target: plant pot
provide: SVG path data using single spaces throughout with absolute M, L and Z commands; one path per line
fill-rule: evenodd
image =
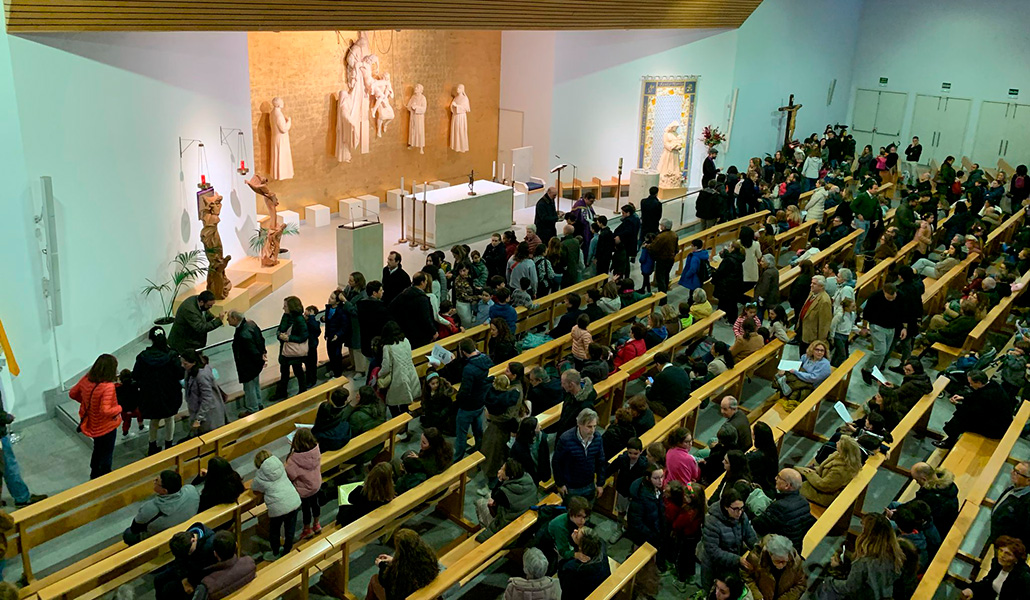
M 174 317 L 161 317 L 154 320 L 155 325 L 166 325 L 174 323 Z

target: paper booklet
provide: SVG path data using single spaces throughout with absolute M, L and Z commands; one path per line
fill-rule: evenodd
M 781 360 L 778 365 L 778 369 L 783 371 L 798 370 L 801 368 L 801 361 L 798 361 L 782 359 Z
M 430 356 L 431 359 L 443 365 L 449 364 L 453 359 L 455 355 L 438 344 L 434 344 Z

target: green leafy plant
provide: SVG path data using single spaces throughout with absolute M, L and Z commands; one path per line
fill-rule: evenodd
M 259 227 L 252 236 L 249 241 L 252 252 L 258 254 L 264 246 L 268 235 L 268 230 L 264 228 Z M 299 227 L 294 223 L 290 223 L 284 228 L 283 235 L 288 236 L 299 234 Z
M 154 321 L 159 324 L 165 324 L 173 322 L 172 313 L 174 302 L 183 286 L 187 286 L 193 283 L 197 278 L 206 274 L 208 269 L 204 252 L 201 248 L 177 254 L 169 263 L 172 267 L 172 274 L 170 280 L 159 284 L 147 278 L 148 285 L 142 287 L 142 293 L 146 298 L 156 293 L 160 296 L 164 312 L 164 316 Z

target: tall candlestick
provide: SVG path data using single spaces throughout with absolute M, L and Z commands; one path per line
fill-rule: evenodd
M 512 180 L 513 182 L 517 181 L 516 179 L 516 175 L 515 166 L 513 162 L 512 169 Z
M 506 180 L 506 164 L 502 164 L 502 181 Z
M 424 182 L 423 195 L 423 242 L 421 248 L 423 251 L 428 249 L 427 237 L 428 233 L 427 228 L 427 204 L 428 182 Z
M 620 157 L 619 162 L 619 168 L 621 169 L 623 166 L 623 159 L 624 158 Z
M 492 179 L 496 180 L 496 161 L 492 161 Z

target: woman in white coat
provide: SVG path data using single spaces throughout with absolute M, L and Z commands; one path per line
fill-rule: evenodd
M 389 321 L 383 328 L 381 336 L 383 347 L 383 357 L 382 366 L 378 374 L 379 388 L 383 388 L 384 378 L 388 383 L 385 400 L 392 414 L 396 416 L 406 412 L 409 404 L 420 395 L 419 378 L 413 362 L 411 346 L 397 322 Z
M 739 240 L 744 256 L 744 260 L 742 266 L 744 286 L 741 291 L 743 293 L 755 286 L 759 278 L 760 272 L 759 263 L 762 257 L 761 247 L 759 243 L 755 238 L 754 230 L 747 226 L 742 226 L 739 235 Z
M 817 186 L 816 190 L 809 199 L 805 207 L 806 211 L 804 219 L 805 222 L 813 221 L 820 222 L 824 221 L 825 211 L 825 201 L 830 192 L 824 185 L 820 185 L 817 181 Z

